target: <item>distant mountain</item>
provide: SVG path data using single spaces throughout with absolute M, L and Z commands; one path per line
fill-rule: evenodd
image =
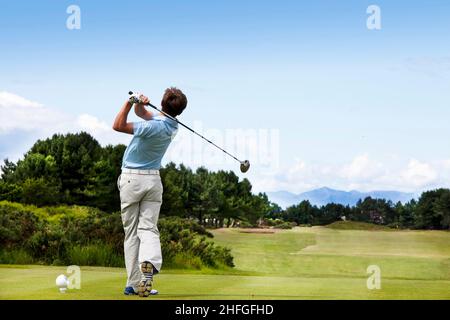
M 309 200 L 311 204 L 319 206 L 325 205 L 329 203 L 335 203 L 352 206 L 356 204 L 359 199 L 363 199 L 367 197 L 390 200 L 395 203 L 399 201 L 403 203 L 407 202 L 416 197 L 414 193 L 406 193 L 395 191 L 371 191 L 373 192 L 346 191 L 336 190 L 325 187 L 321 188 L 299 194 L 295 194 L 287 191 L 269 192 L 267 194 L 270 201 L 275 202 L 283 208 L 299 203 L 304 200 Z

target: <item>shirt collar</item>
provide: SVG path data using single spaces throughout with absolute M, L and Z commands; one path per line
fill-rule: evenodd
M 178 126 L 178 122 L 177 121 L 170 118 L 166 116 L 161 113 L 160 112 L 157 116 L 157 117 L 166 122 L 170 125 L 177 127 Z

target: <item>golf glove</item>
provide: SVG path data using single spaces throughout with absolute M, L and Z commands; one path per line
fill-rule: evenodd
M 140 102 L 139 95 L 140 97 L 141 93 L 132 93 L 134 94 L 130 95 L 129 100 L 131 104 L 139 103 Z

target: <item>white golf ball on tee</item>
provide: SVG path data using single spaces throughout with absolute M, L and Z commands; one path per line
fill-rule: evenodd
M 56 278 L 56 285 L 60 290 L 61 293 L 65 293 L 67 289 L 68 284 L 68 280 L 66 276 L 63 273 Z

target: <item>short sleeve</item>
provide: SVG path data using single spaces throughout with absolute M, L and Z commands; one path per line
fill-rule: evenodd
M 139 137 L 147 137 L 147 138 L 154 134 L 156 130 L 154 121 L 149 120 L 151 121 L 134 122 L 133 125 L 133 132 L 134 136 Z

